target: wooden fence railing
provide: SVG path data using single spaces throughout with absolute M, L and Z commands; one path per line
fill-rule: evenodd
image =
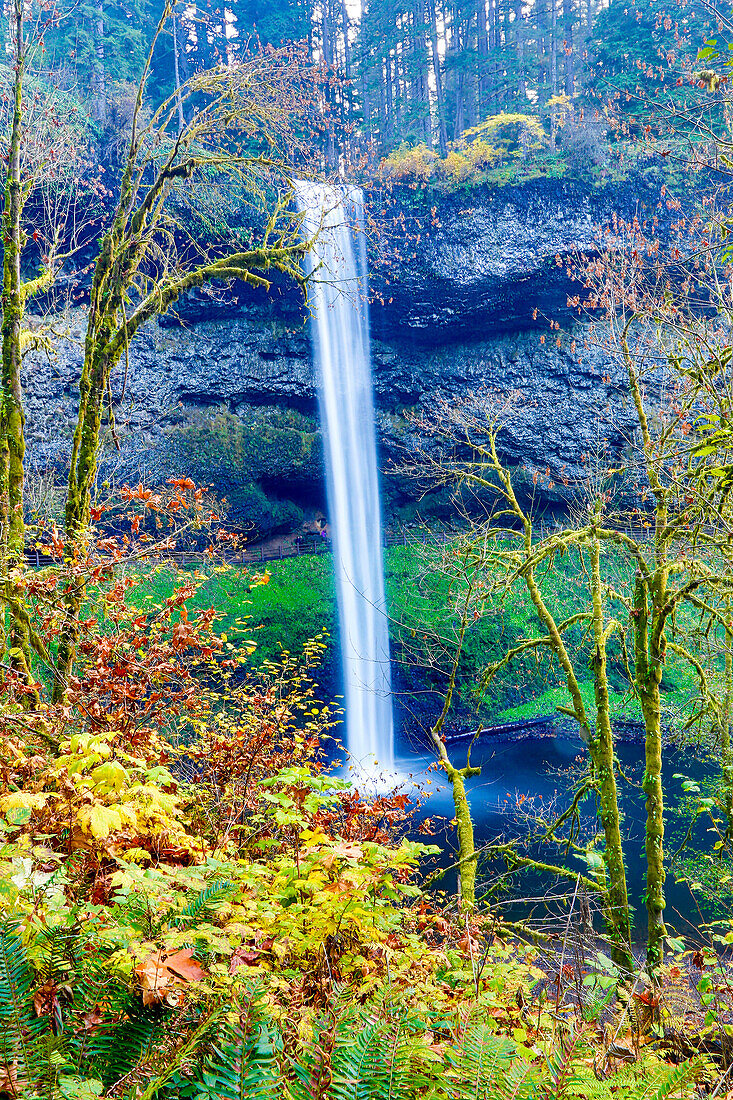
M 322 555 L 330 553 L 332 548 L 329 540 L 317 537 L 309 537 L 297 541 L 243 550 L 217 549 L 213 552 L 180 549 L 168 550 L 156 557 L 160 560 L 183 566 L 209 563 L 213 561 L 235 564 L 255 564 L 309 555 Z M 387 533 L 383 539 L 383 547 L 388 548 L 397 546 L 420 545 L 450 541 L 453 536 L 445 532 L 428 534 L 403 531 L 398 533 Z M 55 559 L 38 548 L 26 548 L 25 559 L 29 565 L 40 567 L 52 564 Z
M 331 541 L 317 536 L 309 536 L 301 540 L 245 550 L 235 550 L 217 549 L 213 554 L 206 551 L 185 550 L 179 549 L 167 551 L 156 559 L 181 566 L 209 564 L 214 561 L 235 565 L 249 565 L 309 555 L 323 555 L 331 552 Z M 460 535 L 460 531 L 427 532 L 404 529 L 398 532 L 386 532 L 383 538 L 383 547 L 388 548 L 402 546 L 437 545 L 448 542 Z M 28 564 L 39 568 L 53 563 L 54 559 L 38 548 L 26 548 L 25 557 Z M 652 528 L 619 528 L 618 531 L 637 539 L 648 539 L 653 533 Z M 535 529 L 540 539 L 553 532 L 551 528 L 541 524 Z M 152 560 L 150 555 L 144 560 Z

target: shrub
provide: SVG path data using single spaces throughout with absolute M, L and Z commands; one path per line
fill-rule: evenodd
M 433 178 L 439 158 L 437 154 L 423 143 L 411 147 L 404 142 L 383 161 L 383 172 L 391 178 L 399 181 L 421 183 L 425 184 Z
M 582 115 L 567 118 L 560 129 L 558 139 L 566 159 L 574 174 L 584 179 L 592 174 L 594 168 L 602 166 L 608 158 L 607 128 L 601 121 L 585 119 Z
M 452 143 L 446 157 L 442 159 L 423 143 L 412 147 L 403 144 L 382 162 L 381 171 L 388 178 L 415 186 L 432 183 L 452 187 L 479 181 L 495 168 L 520 160 L 528 161 L 548 145 L 548 137 L 539 119 L 529 115 L 502 112 L 488 118 L 479 125 L 464 132 L 458 140 Z
M 466 130 L 455 145 L 469 154 L 472 146 L 477 145 L 492 149 L 494 161 L 504 162 L 512 158 L 528 159 L 530 155 L 541 151 L 548 143 L 547 135 L 539 119 L 533 116 L 517 113 L 502 112 L 490 117 L 476 127 Z

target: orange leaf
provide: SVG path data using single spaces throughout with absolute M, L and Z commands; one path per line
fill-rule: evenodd
M 205 978 L 206 973 L 197 960 L 193 959 L 193 953 L 191 949 L 184 949 L 164 957 L 164 963 L 168 970 L 187 981 L 200 981 Z

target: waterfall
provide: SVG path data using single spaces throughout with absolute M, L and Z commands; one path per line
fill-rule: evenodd
M 368 275 L 363 224 L 363 198 L 360 190 L 299 181 L 295 186 L 298 205 L 304 216 L 303 227 L 308 237 L 319 234 L 309 260 L 312 277 L 309 288 L 327 478 L 329 517 L 332 535 L 341 642 L 347 745 L 352 762 L 369 772 L 390 770 L 393 760 L 393 741 L 388 624 L 385 594 L 368 319 Z

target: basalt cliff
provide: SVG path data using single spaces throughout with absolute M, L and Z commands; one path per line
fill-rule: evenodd
M 528 477 L 541 470 L 548 506 L 558 505 L 561 497 L 547 486 L 580 476 L 584 456 L 605 442 L 612 452 L 622 449 L 632 428 L 622 373 L 599 352 L 585 345 L 580 332 L 573 352 L 567 339 L 559 349 L 548 322 L 556 319 L 565 331 L 575 323 L 566 301 L 573 288 L 566 271 L 566 260 L 595 249 L 599 228 L 616 212 L 652 216 L 659 210 L 662 179 L 653 172 L 621 184 L 600 186 L 560 180 L 537 180 L 523 185 L 477 189 L 435 200 L 413 191 L 391 196 L 389 204 L 371 212 L 378 228 L 371 245 L 373 372 L 381 452 L 385 468 L 416 442 L 410 416 L 430 412 L 442 398 L 470 400 L 484 390 L 510 395 L 522 411 L 500 435 L 504 457 Z M 115 410 L 117 447 L 110 441 L 101 475 L 110 479 L 146 478 L 154 481 L 185 470 L 226 498 L 232 522 L 252 526 L 259 537 L 306 528 L 325 503 L 315 380 L 306 313 L 294 288 L 277 284 L 269 295 L 242 287 L 222 301 L 199 292 L 137 337 L 113 378 L 111 400 Z M 64 468 L 75 418 L 85 318 L 82 306 L 58 325 L 64 331 L 53 359 L 31 358 L 24 373 L 30 471 Z M 384 479 L 388 522 L 405 522 L 414 512 L 415 489 L 389 473 Z

